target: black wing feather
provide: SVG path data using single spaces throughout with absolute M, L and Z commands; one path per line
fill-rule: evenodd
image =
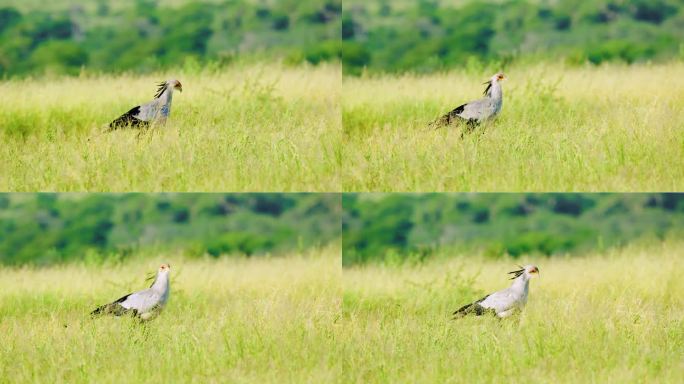
M 451 111 L 446 114 L 442 116 L 431 124 L 433 126 L 436 128 L 449 125 L 455 121 L 460 121 L 465 120 L 459 116 L 464 110 L 466 103 L 457 107 Z
M 116 316 L 120 316 L 127 313 L 131 311 L 137 312 L 136 310 L 132 310 L 124 308 L 120 303 L 126 300 L 131 294 L 128 294 L 110 303 L 101 306 L 97 308 L 91 312 L 91 316 L 96 316 L 102 314 L 112 314 Z
M 109 124 L 110 130 L 115 130 L 119 128 L 130 127 L 135 127 L 144 126 L 148 125 L 148 122 L 139 119 L 135 116 L 139 114 L 140 110 L 140 106 L 136 106 L 113 121 Z
M 475 315 L 479 316 L 491 311 L 490 309 L 487 309 L 478 304 L 484 300 L 491 295 L 488 295 L 472 303 L 466 305 L 460 308 L 453 313 L 452 316 L 457 317 L 462 317 L 467 315 L 471 313 L 475 313 Z

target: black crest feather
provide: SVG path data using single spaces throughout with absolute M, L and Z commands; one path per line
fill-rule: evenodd
M 159 87 L 155 96 L 155 98 L 159 98 L 162 94 L 166 88 L 166 83 L 165 81 L 158 84 L 158 88 Z
M 488 81 L 482 84 L 487 84 L 487 86 L 483 94 L 483 95 L 487 95 L 492 85 L 492 81 L 490 81 L 492 80 Z
M 149 273 L 146 278 L 145 280 L 146 282 L 152 280 L 152 285 L 151 283 L 150 289 L 156 283 L 156 279 L 157 275 L 156 273 Z
M 512 271 L 507 273 L 509 274 L 513 274 L 514 276 L 510 278 L 512 280 L 517 278 L 523 274 L 525 270 L 523 267 L 519 266 L 518 267 L 522 269 L 518 270 Z

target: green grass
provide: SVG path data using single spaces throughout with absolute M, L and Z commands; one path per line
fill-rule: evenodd
M 448 316 L 455 308 L 487 292 L 503 288 L 509 283 L 505 275 L 517 261 L 468 258 L 437 259 L 425 264 L 391 266 L 371 265 L 340 270 L 338 248 L 330 247 L 285 257 L 206 260 L 190 260 L 177 256 L 160 255 L 153 261 L 130 260 L 123 264 L 92 266 L 75 264 L 45 268 L 0 268 L 0 382 L 67 383 L 126 382 L 362 382 L 367 383 L 420 382 L 682 382 L 684 369 L 684 284 L 680 278 L 684 270 L 684 244 L 663 244 L 659 246 L 627 248 L 579 258 L 524 259 L 540 266 L 541 278 L 532 281 L 529 303 L 519 316 L 502 320 L 489 317 L 470 317 L 454 321 Z M 91 320 L 88 313 L 98 305 L 145 286 L 142 278 L 164 260 L 172 263 L 171 299 L 160 316 L 142 326 L 132 318 L 103 317 Z
M 142 76 L 128 75 L 86 75 L 76 78 L 0 81 L 0 164 L 0 190 L 17 191 L 276 191 L 338 191 L 341 187 L 339 176 L 341 129 L 339 94 L 341 78 L 339 65 L 291 68 L 275 65 L 249 67 L 237 65 L 223 70 L 185 71 Z M 174 95 L 171 118 L 166 125 L 140 136 L 133 130 L 99 134 L 110 121 L 134 106 L 151 100 L 156 89 L 155 83 L 167 78 L 177 78 L 183 83 L 183 92 Z
M 665 245 L 648 248 L 632 248 L 579 258 L 567 258 L 485 261 L 469 258 L 455 258 L 414 266 L 386 267 L 374 265 L 344 269 L 343 336 L 339 338 L 343 382 L 387 383 L 528 382 L 564 383 L 646 382 L 681 383 L 684 379 L 684 284 L 681 277 L 684 272 L 684 245 Z M 519 262 L 533 262 L 539 266 L 542 277 L 531 281 L 529 301 L 524 311 L 515 318 L 471 317 L 451 321 L 449 314 L 457 308 L 488 293 L 508 287 L 507 273 Z
M 684 63 L 659 65 L 606 65 L 599 67 L 568 68 L 541 64 L 510 68 L 506 72 L 508 80 L 504 82 L 504 107 L 499 118 L 462 139 L 458 127 L 433 130 L 426 128 L 429 122 L 459 105 L 479 97 L 483 90 L 482 82 L 489 78 L 491 70 L 486 73 L 460 72 L 420 76 L 416 75 L 347 77 L 343 81 L 342 99 L 344 128 L 342 178 L 345 191 L 666 191 L 680 191 L 684 187 L 684 135 Z
M 282 258 L 229 259 L 189 261 L 175 258 L 171 260 L 171 295 L 166 307 L 159 317 L 143 326 L 133 319 L 109 317 L 91 319 L 88 313 L 98 305 L 115 299 L 130 291 L 145 288 L 144 277 L 148 271 L 155 271 L 159 263 L 170 260 L 161 254 L 156 260 L 107 267 L 65 266 L 42 269 L 0 269 L 0 382 L 4 383 L 227 382 L 329 382 L 339 375 L 334 350 L 333 321 L 340 316 L 341 273 L 338 248 L 331 247 Z

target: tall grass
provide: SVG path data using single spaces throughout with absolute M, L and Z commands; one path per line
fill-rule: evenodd
M 336 65 L 290 68 L 279 65 L 253 66 L 237 65 L 223 70 L 188 70 L 144 76 L 126 75 L 83 76 L 79 78 L 33 79 L 0 82 L 0 190 L 21 191 L 332 191 L 341 189 L 339 175 L 341 132 L 339 93 L 341 81 L 340 68 Z M 139 135 L 137 131 L 127 130 L 101 134 L 102 129 L 111 121 L 134 106 L 152 100 L 156 83 L 166 78 L 177 78 L 183 83 L 183 93 L 175 92 L 170 121 L 166 125 Z
M 0 382 L 18 383 L 211 382 L 329 382 L 339 375 L 334 352 L 333 321 L 339 316 L 341 279 L 338 248 L 331 247 L 282 258 L 231 259 L 199 261 L 171 260 L 171 295 L 167 306 L 158 318 L 143 325 L 130 318 L 107 317 L 91 319 L 88 314 L 94 307 L 146 286 L 143 280 L 147 271 L 155 271 L 159 263 L 169 260 L 160 254 L 157 261 L 97 267 L 71 265 L 46 269 L 0 269 Z
M 342 95 L 344 136 L 342 176 L 344 191 L 678 191 L 684 188 L 684 143 L 684 63 L 659 65 L 606 65 L 599 67 L 568 68 L 543 64 L 509 68 L 506 72 L 508 80 L 504 82 L 504 104 L 501 116 L 461 140 L 460 128 L 427 129 L 429 122 L 462 103 L 481 97 L 484 82 L 492 73 L 461 71 L 431 75 L 376 76 L 344 79 Z
M 681 383 L 684 379 L 684 284 L 681 277 L 684 272 L 684 245 L 667 244 L 651 248 L 628 248 L 580 258 L 523 259 L 540 267 L 541 277 L 531 281 L 529 301 L 524 311 L 515 318 L 471 317 L 451 321 L 450 315 L 455 309 L 484 295 L 508 286 L 507 272 L 515 268 L 516 261 L 483 261 L 465 258 L 438 261 L 414 266 L 390 267 L 371 265 L 344 270 L 343 324 L 345 331 L 340 338 L 343 382 L 391 383 L 524 382 L 572 383 L 601 382 L 644 382 Z

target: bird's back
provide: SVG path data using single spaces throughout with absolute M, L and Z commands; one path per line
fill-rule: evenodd
M 489 97 L 486 97 L 481 99 L 475 100 L 464 105 L 463 111 L 459 116 L 465 119 L 474 119 L 480 121 L 492 117 L 498 113 L 501 108 L 500 101 L 498 101 Z
M 150 311 L 161 305 L 165 304 L 168 295 L 158 292 L 151 288 L 149 288 L 131 294 L 123 301 L 119 304 L 126 309 L 134 309 L 139 313 L 145 313 Z
M 156 98 L 151 101 L 140 106 L 140 110 L 138 118 L 144 121 L 150 122 L 156 119 L 160 116 L 163 105 L 161 99 Z
M 526 291 L 522 291 L 516 290 L 511 287 L 494 293 L 490 295 L 479 304 L 484 308 L 493 309 L 498 313 L 504 312 L 511 309 L 524 306 L 527 297 Z

